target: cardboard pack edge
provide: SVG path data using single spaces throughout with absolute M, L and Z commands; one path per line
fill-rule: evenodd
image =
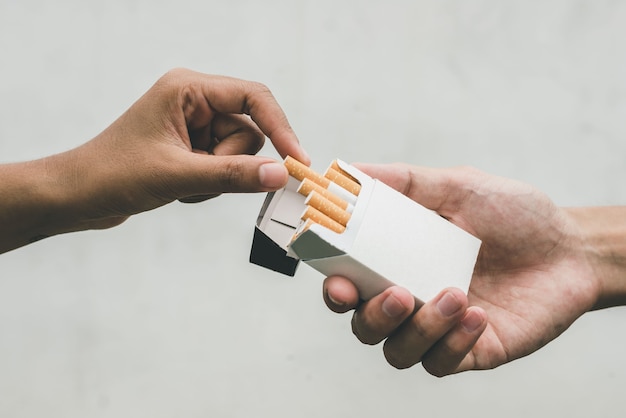
M 249 260 L 252 263 L 286 275 L 293 277 L 299 265 L 300 260 L 287 255 L 287 251 L 270 238 L 267 234 L 260 229 L 260 224 L 274 197 L 277 192 L 269 192 L 265 199 L 255 225 L 252 245 Z
M 338 160 L 340 167 L 359 181 L 363 187 L 352 214 L 359 226 L 350 228 L 350 220 L 345 234 L 337 234 L 318 225 L 314 225 L 292 242 L 284 238 L 274 240 L 277 234 L 266 234 L 264 228 L 269 232 L 267 210 L 270 216 L 279 211 L 277 207 L 283 199 L 295 199 L 291 204 L 304 204 L 304 196 L 294 197 L 283 193 L 296 193 L 297 183 L 288 184 L 284 190 L 268 194 L 257 219 L 250 258 L 253 263 L 293 277 L 301 259 L 315 269 L 326 275 L 337 274 L 351 278 L 359 288 L 362 298 L 369 299 L 394 283 L 406 287 L 422 300 L 434 297 L 437 291 L 449 286 L 458 287 L 467 292 L 480 244 L 480 240 L 383 183 L 368 176 L 352 166 Z M 400 208 L 411 218 L 415 215 L 416 222 L 407 224 L 394 219 L 382 221 L 382 215 L 393 215 L 393 210 Z M 293 235 L 299 221 L 294 218 L 288 222 L 277 222 L 277 228 L 292 228 L 279 232 Z M 437 242 L 432 253 L 430 240 L 419 241 L 422 231 Z M 371 228 L 377 229 L 376 224 L 386 224 L 390 229 L 372 233 Z M 433 284 L 420 277 L 434 273 Z M 440 234 L 450 234 L 451 239 L 446 242 L 441 241 Z M 401 261 L 399 270 L 394 265 L 397 253 Z M 392 201 L 389 205 L 381 201 L 383 196 Z M 412 252 L 420 249 L 424 252 L 416 257 Z M 372 210 L 381 215 L 372 217 Z M 425 231 L 421 227 L 431 228 L 431 232 Z M 384 241 L 385 248 L 381 247 L 380 241 Z M 459 264 L 450 270 L 449 265 Z M 445 271 L 439 276 L 439 270 Z M 282 239 L 282 247 L 278 242 Z

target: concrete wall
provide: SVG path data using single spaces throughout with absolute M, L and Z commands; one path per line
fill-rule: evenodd
M 433 166 L 472 165 L 487 171 L 527 181 L 547 192 L 560 205 L 626 204 L 626 3 L 617 1 L 369 1 L 288 1 L 140 0 L 84 1 L 0 0 L 0 162 L 31 159 L 71 148 L 98 134 L 170 68 L 180 67 L 262 81 L 275 93 L 319 169 L 336 156 L 348 161 L 405 162 Z M 0 256 L 0 417 L 288 417 L 405 416 L 526 417 L 530 416 L 607 417 L 620 415 L 626 378 L 624 310 L 620 308 L 586 315 L 556 341 L 534 355 L 489 372 L 473 372 L 442 379 L 432 378 L 419 366 L 400 372 L 385 364 L 380 347 L 361 346 L 350 333 L 349 316 L 333 315 L 321 302 L 321 275 L 304 265 L 293 280 L 247 264 L 253 226 L 263 195 L 225 196 L 199 205 L 174 204 L 133 218 L 119 228 L 56 237 Z M 267 146 L 263 154 L 277 155 Z

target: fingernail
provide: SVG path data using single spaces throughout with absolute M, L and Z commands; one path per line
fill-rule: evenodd
M 326 295 L 331 302 L 335 305 L 339 307 L 341 307 L 345 305 L 345 303 L 343 302 L 338 301 L 332 297 L 330 293 L 328 292 L 326 292 Z
M 382 311 L 390 318 L 395 318 L 400 316 L 406 312 L 406 307 L 401 303 L 399 299 L 394 296 L 393 294 L 389 294 L 383 302 L 381 306 Z
M 437 307 L 441 314 L 448 317 L 453 315 L 461 309 L 461 303 L 452 293 L 448 292 L 441 298 L 437 304 Z
M 462 325 L 466 332 L 471 333 L 478 329 L 482 324 L 483 320 L 482 316 L 477 313 L 473 311 L 469 311 L 461 321 L 461 325 Z
M 259 179 L 262 186 L 269 189 L 277 189 L 282 187 L 285 185 L 287 178 L 287 171 L 285 167 L 281 164 L 274 162 L 261 165 L 259 169 Z
M 309 164 L 311 163 L 311 159 L 307 152 L 301 147 L 302 156 L 304 157 Z

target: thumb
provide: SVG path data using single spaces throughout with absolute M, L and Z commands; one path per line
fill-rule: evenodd
M 416 166 L 400 163 L 383 165 L 358 163 L 354 165 L 370 176 L 378 179 L 424 206 L 437 212 L 444 217 L 453 217 L 462 205 L 484 179 L 484 173 L 476 169 L 468 167 L 440 168 L 435 168 Z
M 178 164 L 172 179 L 174 183 L 176 198 L 181 199 L 193 196 L 206 195 L 214 195 L 222 193 L 237 192 L 241 193 L 274 191 L 286 185 L 288 178 L 288 172 L 282 164 L 270 158 L 244 155 L 217 156 L 188 153 L 184 161 Z

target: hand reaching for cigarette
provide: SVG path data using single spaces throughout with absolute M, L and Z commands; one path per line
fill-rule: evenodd
M 482 245 L 468 294 L 453 288 L 443 290 L 439 295 L 416 310 L 413 296 L 403 288 L 392 287 L 365 303 L 360 303 L 358 292 L 348 278 L 328 277 L 324 283 L 324 299 L 330 310 L 341 313 L 353 310 L 352 331 L 362 343 L 373 345 L 385 340 L 383 351 L 388 362 L 396 368 L 408 368 L 420 362 L 430 374 L 441 376 L 473 369 L 490 369 L 534 352 L 561 334 L 579 317 L 589 310 L 626 304 L 626 207 L 560 209 L 547 196 L 527 185 L 467 168 L 433 169 L 401 165 L 355 165 L 367 174 L 386 183 L 481 239 Z
M 107 228 L 120 224 L 131 215 L 156 208 L 177 199 L 184 202 L 195 202 L 214 197 L 224 192 L 252 192 L 277 190 L 286 184 L 288 175 L 283 165 L 269 158 L 252 156 L 262 148 L 266 134 L 282 157 L 290 155 L 308 165 L 309 159 L 300 145 L 283 112 L 269 90 L 261 84 L 224 77 L 206 75 L 179 68 L 166 74 L 116 121 L 95 138 L 76 149 L 40 160 L 0 166 L 1 225 L 0 253 L 44 237 L 70 231 Z

